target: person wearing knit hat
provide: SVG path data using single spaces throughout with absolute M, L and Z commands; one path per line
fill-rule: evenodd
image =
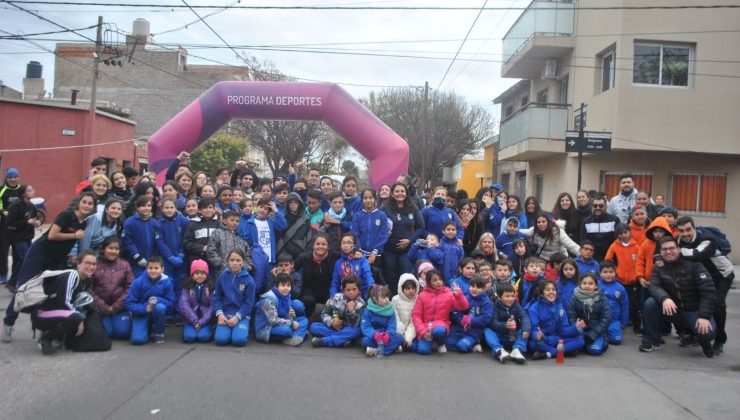
M 178 297 L 177 310 L 182 317 L 183 322 L 182 335 L 182 339 L 185 343 L 202 342 L 210 342 L 212 338 L 211 322 L 213 314 L 213 309 L 212 298 L 208 280 L 208 276 L 209 270 L 207 262 L 201 259 L 197 259 L 191 262 L 190 271 L 190 277 L 186 278 L 183 283 L 182 288 Z
M 4 184 L 0 189 L 0 255 L 8 255 L 10 247 L 10 241 L 6 221 L 10 205 L 21 197 L 20 173 L 16 168 L 12 167 L 7 169 L 4 180 Z M 8 267 L 7 258 L 0 258 L 0 284 L 5 284 L 7 281 Z
M 417 278 L 419 282 L 421 290 L 426 286 L 425 277 L 427 272 L 435 268 L 431 262 L 427 261 L 422 261 L 419 265 L 417 269 Z

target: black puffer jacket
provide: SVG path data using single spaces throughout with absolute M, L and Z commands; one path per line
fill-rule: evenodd
M 715 305 L 715 288 L 711 277 L 701 263 L 689 261 L 680 256 L 676 262 L 665 262 L 663 267 L 654 266 L 648 286 L 649 294 L 661 305 L 666 298 L 671 298 L 680 310 L 690 312 L 698 311 L 699 318 L 710 319 L 714 311 Z

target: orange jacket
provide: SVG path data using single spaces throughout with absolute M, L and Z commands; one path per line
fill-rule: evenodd
M 663 229 L 666 233 L 671 234 L 672 231 L 665 218 L 661 217 L 657 217 L 649 226 L 646 232 L 646 239 L 640 247 L 636 263 L 635 273 L 637 278 L 643 278 L 649 281 L 653 268 L 656 245 L 652 235 L 653 231 L 658 228 Z
M 637 244 L 639 247 L 646 239 L 646 232 L 649 226 L 645 225 L 644 227 L 640 227 L 635 224 L 633 220 L 630 220 L 629 224 L 631 233 L 631 237 Z
M 632 285 L 636 280 L 635 268 L 640 248 L 635 240 L 631 239 L 627 245 L 624 245 L 621 240 L 617 238 L 609 247 L 604 260 L 611 260 L 615 262 L 617 280 L 624 285 Z

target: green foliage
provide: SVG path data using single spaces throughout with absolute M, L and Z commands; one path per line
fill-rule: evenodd
M 247 154 L 248 142 L 246 139 L 228 134 L 218 133 L 207 140 L 191 153 L 190 166 L 193 171 L 203 171 L 212 176 L 218 168 L 233 168 L 236 161 L 239 160 Z
M 341 167 L 342 175 L 349 176 L 358 176 L 359 174 L 359 169 L 353 160 L 344 160 L 341 165 Z

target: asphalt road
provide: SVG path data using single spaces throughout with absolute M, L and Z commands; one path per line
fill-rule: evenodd
M 0 419 L 282 419 L 289 418 L 312 419 L 460 419 L 507 418 L 526 419 L 739 419 L 740 411 L 740 290 L 731 290 L 729 298 L 728 341 L 723 355 L 710 359 L 704 358 L 699 347 L 681 349 L 676 338 L 667 338 L 667 344 L 652 354 L 638 353 L 639 338 L 628 332 L 625 344 L 611 347 L 601 358 L 581 355 L 559 366 L 553 361 L 531 361 L 526 365 L 500 364 L 487 353 L 420 356 L 415 354 L 394 355 L 384 359 L 367 358 L 361 348 L 315 349 L 308 342 L 297 348 L 251 342 L 244 348 L 219 348 L 213 344 L 185 345 L 179 341 L 179 328 L 168 328 L 166 344 L 135 347 L 125 342 L 115 342 L 111 352 L 86 354 L 64 351 L 50 357 L 42 356 L 31 336 L 29 316 L 22 316 L 16 327 L 12 344 L 0 344 Z M 0 305 L 5 308 L 10 296 L 4 288 L 0 292 Z

